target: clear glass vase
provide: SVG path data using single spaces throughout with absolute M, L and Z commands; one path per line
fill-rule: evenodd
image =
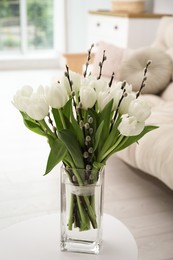
M 61 251 L 77 252 L 95 254 L 99 253 L 102 242 L 102 225 L 103 207 L 104 175 L 104 168 L 100 169 L 99 171 L 93 170 L 76 169 L 66 168 L 62 166 L 61 169 L 61 222 L 60 220 L 61 228 Z

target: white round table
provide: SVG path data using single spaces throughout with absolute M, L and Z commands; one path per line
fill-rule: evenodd
M 81 254 L 66 252 L 61 252 L 59 244 L 60 236 L 59 214 L 52 214 L 40 217 L 39 217 L 16 224 L 0 231 L 0 259 L 5 260 L 74 260 L 89 260 L 96 259 L 107 260 L 105 259 L 114 260 L 138 260 L 138 252 L 136 243 L 132 235 L 129 231 L 125 225 L 115 218 L 109 215 L 104 214 L 103 223 L 103 245 L 99 255 Z

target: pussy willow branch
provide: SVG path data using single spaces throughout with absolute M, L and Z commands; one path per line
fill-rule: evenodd
M 118 112 L 118 111 L 120 107 L 121 103 L 123 99 L 126 95 L 126 89 L 123 89 L 123 92 L 121 97 L 118 103 L 118 105 L 113 119 L 115 122 Z
M 66 64 L 66 68 L 65 77 L 67 77 L 69 84 L 72 96 L 73 104 L 77 115 L 76 104 L 76 102 L 74 98 L 73 91 L 73 87 L 72 89 L 73 83 L 70 78 L 70 75 L 68 66 Z
M 105 55 L 105 51 L 104 49 L 103 54 L 102 60 L 103 61 L 99 62 L 100 71 L 99 72 L 99 77 L 98 75 L 97 80 L 101 78 L 103 65 L 107 58 Z
M 54 125 L 52 120 L 50 116 L 50 113 L 48 113 L 48 121 L 51 125 L 55 135 L 57 136 L 57 129 Z
M 87 75 L 87 74 L 89 63 L 91 59 L 91 55 L 92 49 L 94 46 L 94 45 L 93 43 L 88 51 L 87 62 L 86 60 L 85 66 L 86 64 L 85 70 L 83 76 L 86 77 Z
M 127 83 L 126 81 L 123 81 L 121 88 L 123 90 L 125 87 Z
M 148 70 L 149 65 L 151 64 L 151 60 L 150 59 L 147 63 L 145 68 L 144 69 L 144 73 L 142 82 L 139 90 L 136 95 L 136 97 L 137 99 L 140 95 L 142 90 L 145 86 L 146 84 L 145 83 L 147 79 L 146 75 Z
M 113 71 L 109 84 L 108 85 L 110 88 L 112 85 L 115 74 Z
M 65 77 L 67 77 L 71 91 L 72 92 L 73 91 L 72 87 L 73 83 L 70 78 L 69 69 L 69 68 L 66 64 L 66 72 L 64 73 Z
M 123 102 L 123 98 L 125 98 L 126 94 L 126 89 L 124 88 L 126 84 L 125 80 L 122 85 L 123 87 L 124 85 L 123 90 L 123 92 L 121 97 L 118 103 L 117 109 L 116 109 L 114 117 L 112 121 L 111 128 L 110 126 L 110 131 L 111 131 L 115 121 L 118 114 L 118 111 L 120 107 L 122 100 Z

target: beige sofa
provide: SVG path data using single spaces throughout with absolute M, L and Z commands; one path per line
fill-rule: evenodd
M 117 156 L 130 165 L 160 179 L 163 182 L 170 188 L 173 189 L 173 107 L 173 17 L 164 17 L 161 21 L 156 37 L 156 39 L 152 46 L 136 50 L 124 50 L 118 47 L 110 45 L 106 43 L 100 43 L 93 65 L 93 73 L 97 75 L 97 64 L 103 49 L 105 49 L 108 57 L 103 74 L 104 77 L 110 77 L 113 69 L 117 78 L 133 84 L 135 88 L 140 85 L 140 81 L 142 78 L 143 71 L 140 66 L 145 67 L 145 61 L 151 57 L 153 64 L 149 73 L 147 86 L 144 92 L 145 94 L 145 98 L 150 102 L 152 109 L 152 114 L 146 123 L 160 126 L 157 130 L 151 132 L 142 138 L 139 142 L 118 153 Z

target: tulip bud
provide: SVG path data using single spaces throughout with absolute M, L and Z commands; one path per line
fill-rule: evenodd
M 132 94 L 126 94 L 128 95 L 124 97 L 119 108 L 119 112 L 122 116 L 122 114 L 127 114 L 128 112 L 129 106 L 132 101 L 135 100 L 135 94 L 131 93 Z
M 106 80 L 103 79 L 100 79 L 96 80 L 90 81 L 90 84 L 89 85 L 94 88 L 97 94 L 98 95 L 101 91 L 105 91 L 109 89 L 108 85 Z
M 63 107 L 67 102 L 68 101 L 68 97 L 66 89 L 61 85 L 57 83 L 58 84 L 55 84 L 50 87 L 45 89 L 45 96 L 47 104 L 51 106 L 52 108 L 56 108 L 59 109 Z
M 33 119 L 38 121 L 44 119 L 44 117 L 48 115 L 49 111 L 49 106 L 46 104 L 44 96 L 44 91 L 43 87 L 40 86 L 37 91 L 36 93 L 33 93 L 29 100 L 28 107 L 27 105 L 26 113 Z
M 115 90 L 122 89 L 122 87 L 124 83 L 125 82 L 119 81 L 117 82 L 116 82 L 112 85 L 111 89 L 117 89 Z M 125 87 L 124 87 L 126 91 L 126 93 L 131 93 L 132 91 L 132 85 L 127 83 L 126 81 L 125 83 Z
M 92 86 L 92 82 L 96 81 L 97 80 L 95 76 L 91 75 L 88 76 L 84 78 L 81 78 L 81 86 L 88 86 L 88 85 Z
M 123 115 L 122 117 L 122 121 L 120 123 L 118 127 L 118 129 L 123 136 L 134 136 L 138 135 L 143 131 L 144 127 L 144 122 L 138 122 L 134 116 L 129 117 L 128 115 Z
M 111 88 L 110 92 L 111 96 L 113 99 L 113 110 L 116 110 L 118 106 L 119 102 L 122 97 L 123 93 L 123 90 L 120 88 Z
M 80 88 L 81 82 L 81 75 L 78 73 L 71 71 L 69 71 L 69 73 L 70 79 L 72 83 L 72 89 L 74 92 L 78 92 Z M 71 90 L 69 82 L 66 76 L 63 76 L 60 81 L 62 85 L 66 90 L 69 96 L 70 94 L 71 96 Z
M 13 104 L 19 111 L 26 112 L 27 107 L 29 102 L 30 96 L 31 96 L 33 92 L 33 88 L 30 86 L 24 86 L 20 89 L 22 90 L 18 90 L 13 98 L 12 104 L 13 102 Z
M 95 90 L 92 87 L 88 86 L 82 86 L 80 90 L 80 100 L 82 104 L 82 108 L 86 110 L 86 109 L 91 108 L 95 105 L 96 99 L 97 98 Z
M 143 122 L 149 117 L 151 113 L 151 109 L 147 101 L 143 99 L 140 97 L 136 99 L 131 102 L 129 106 L 128 112 L 129 116 L 135 116 L 138 122 Z
M 113 99 L 112 95 L 107 91 L 103 91 L 99 93 L 97 99 L 99 111 L 101 112 L 104 108 L 110 101 L 111 100 Z

